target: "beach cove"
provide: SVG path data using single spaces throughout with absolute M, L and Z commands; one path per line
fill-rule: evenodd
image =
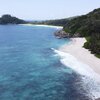
M 60 50 L 61 51 L 68 53 L 69 53 L 77 58 L 78 61 L 79 59 L 79 61 L 88 65 L 98 74 L 100 75 L 100 59 L 95 56 L 93 55 L 95 54 L 91 54 L 91 53 L 87 48 L 86 50 L 83 46 L 86 41 L 86 39 L 84 38 L 71 38 L 71 42 L 68 44 L 61 47 Z
M 94 100 L 100 97 L 100 90 L 99 86 L 100 88 L 99 82 L 100 84 L 100 66 L 99 68 L 100 63 L 100 59 L 96 57 L 92 54 L 88 50 L 83 47 L 83 46 L 86 41 L 86 39 L 84 38 L 70 38 L 69 40 L 68 38 L 69 42 L 67 41 L 67 43 L 63 45 L 63 43 L 58 49 L 54 48 L 52 48 L 50 49 L 54 51 L 54 53 L 56 53 L 60 58 L 61 56 L 60 62 L 65 66 L 68 68 L 70 68 L 78 74 L 83 76 L 82 77 L 80 80 L 80 81 L 84 82 L 81 84 L 84 88 L 88 88 L 89 90 L 87 94 L 87 97 L 91 98 L 91 100 Z M 61 30 L 62 30 L 63 27 L 59 26 L 46 25 L 42 25 L 26 24 L 22 24 L 24 25 L 33 27 L 32 26 L 42 27 L 49 28 L 55 28 L 58 30 L 56 31 Z M 84 75 L 87 78 L 83 78 Z M 64 39 L 65 40 L 66 42 L 66 39 Z M 84 99 L 86 98 L 81 98 Z M 59 39 L 58 40 L 59 42 Z M 86 86 L 87 85 L 89 86 Z
M 100 98 L 100 86 L 98 85 L 97 84 L 100 84 L 100 59 L 95 56 L 92 54 L 91 53 L 91 52 L 83 47 L 83 46 L 86 41 L 86 39 L 84 38 L 70 38 L 70 40 L 71 40 L 69 44 L 64 45 L 59 48 L 59 52 L 58 50 L 56 51 L 55 49 L 56 54 L 57 52 L 58 54 L 62 59 L 61 62 L 65 65 L 70 67 L 71 68 L 76 72 L 83 76 L 88 77 L 91 79 L 94 79 L 92 80 L 96 81 L 96 83 L 92 83 L 91 85 L 91 81 L 90 82 L 86 82 L 89 83 L 86 85 L 90 85 L 91 91 L 93 91 L 91 87 L 93 87 L 92 85 L 95 84 L 94 86 L 96 86 L 96 84 L 98 89 L 99 88 L 98 90 L 93 92 L 92 94 L 94 97 L 94 99 L 93 100 Z M 69 60 L 74 60 L 72 61 Z M 84 82 L 83 83 L 84 85 Z
M 90 96 L 92 95 L 88 96 L 88 91 L 83 87 L 82 86 L 80 79 L 80 75 L 79 75 L 70 68 L 66 66 L 60 62 L 60 56 L 56 54 L 52 48 L 58 50 L 61 46 L 67 42 L 69 43 L 69 39 L 62 39 L 60 40 L 56 38 L 55 39 L 54 32 L 58 30 L 58 28 L 56 27 L 50 27 L 38 26 L 32 25 L 34 26 L 20 25 L 0 25 L 0 87 L 0 100 L 51 100 L 67 100 L 65 99 L 72 100 L 76 100 L 80 99 L 83 100 L 92 97 Z M 85 94 L 82 92 L 85 91 Z
M 61 28 L 54 26 L 34 25 L 10 25 L 2 26 L 1 24 L 0 29 L 0 55 L 0 86 L 2 87 L 0 90 L 0 99 L 3 100 L 15 100 L 20 98 L 22 100 L 28 99 L 39 100 L 67 100 L 65 99 L 72 100 L 94 100 L 94 99 L 99 97 L 98 93 L 100 93 L 99 89 L 100 85 L 95 80 L 91 78 L 91 74 L 88 74 L 89 70 L 86 71 L 80 61 L 77 61 L 75 56 L 74 55 L 70 55 L 70 53 L 66 54 L 67 53 L 58 49 L 65 45 L 71 45 L 71 40 L 69 39 L 58 39 L 54 36 L 54 32 L 61 29 Z M 77 65 L 76 68 L 72 65 Z M 80 67 L 81 70 L 76 69 Z M 82 75 L 80 74 L 83 73 Z M 89 75 L 88 77 L 86 76 Z
M 98 88 L 100 85 L 99 86 L 100 80 L 100 66 L 99 68 L 100 63 L 100 59 L 96 57 L 92 54 L 91 54 L 89 50 L 85 49 L 83 46 L 86 41 L 86 39 L 84 38 L 72 38 L 68 39 L 69 41 L 68 43 L 68 40 L 66 45 L 64 42 L 64 45 L 60 46 L 59 49 L 50 48 L 60 57 L 61 57 L 60 62 L 61 60 L 61 63 L 69 68 L 70 68 L 74 71 L 80 75 L 82 75 L 82 79 L 79 80 L 84 82 L 81 84 L 84 88 L 88 88 L 90 93 L 88 93 L 88 95 L 86 96 L 88 96 L 93 100 L 94 100 L 100 97 L 100 88 Z M 52 28 L 56 28 L 58 30 L 62 30 L 63 27 L 59 26 L 45 25 L 37 25 L 27 24 L 25 25 L 32 26 Z M 87 77 L 89 78 L 83 78 L 83 76 Z M 64 39 L 65 41 L 67 40 L 65 39 Z M 88 85 L 87 87 L 85 86 Z M 66 54 L 67 52 L 67 56 Z

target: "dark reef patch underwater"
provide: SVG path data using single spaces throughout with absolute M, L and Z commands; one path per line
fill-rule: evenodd
M 65 66 L 61 63 L 59 59 L 60 59 L 54 52 L 51 48 L 53 48 L 57 49 L 62 45 L 67 42 L 69 43 L 69 39 L 64 39 L 60 40 L 55 38 L 53 34 L 57 29 L 57 28 L 44 27 L 40 26 L 34 26 L 14 25 L 10 25 L 2 26 L 1 24 L 0 29 L 0 100 L 93 100 L 88 97 L 88 91 L 84 89 L 83 85 L 82 87 L 81 77 L 69 68 Z

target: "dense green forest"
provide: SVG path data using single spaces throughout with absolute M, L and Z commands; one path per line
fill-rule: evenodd
M 49 20 L 41 22 L 41 24 L 53 25 L 60 26 L 65 25 L 68 21 L 68 19 L 59 19 L 57 20 Z
M 67 19 L 60 19 L 56 20 L 52 20 L 40 21 L 35 21 L 29 23 L 31 24 L 40 24 L 49 25 L 62 26 L 66 24 L 69 20 Z
M 71 19 L 76 18 L 76 17 L 77 16 L 73 17 L 62 19 L 49 20 L 41 21 L 34 21 L 32 22 L 31 20 L 30 24 L 40 24 L 49 25 L 62 26 L 66 25 L 66 23 L 68 23 Z
M 80 16 L 71 20 L 65 25 L 64 26 L 64 31 L 66 31 L 66 33 L 70 33 L 72 36 L 77 33 L 78 33 L 81 35 L 79 36 L 86 37 L 87 41 L 84 45 L 84 47 L 88 49 L 98 57 L 100 57 L 100 8 L 99 8 L 97 9 L 96 9 L 93 11 L 85 15 Z
M 0 19 L 0 24 L 22 24 L 27 23 L 23 20 L 19 19 L 15 17 L 11 17 L 13 16 L 6 14 L 8 15 L 3 15 Z

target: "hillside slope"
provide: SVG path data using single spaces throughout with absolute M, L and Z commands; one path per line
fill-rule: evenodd
M 62 26 L 66 25 L 66 23 L 67 23 L 72 19 L 78 17 L 76 16 L 74 17 L 73 17 L 62 19 L 49 20 L 39 21 L 34 21 L 32 22 L 31 20 L 30 24 L 40 24 L 49 25 Z
M 70 33 L 71 37 L 72 36 L 78 33 L 78 35 L 79 33 L 81 37 L 86 37 L 87 41 L 84 45 L 84 47 L 88 49 L 97 56 L 100 57 L 100 8 L 99 8 L 97 9 L 96 9 L 93 11 L 85 15 L 80 16 L 71 20 L 65 25 L 64 26 L 63 30 L 67 33 Z
M 27 23 L 25 21 L 12 16 L 7 14 L 8 15 L 3 15 L 0 19 L 0 24 L 22 24 Z

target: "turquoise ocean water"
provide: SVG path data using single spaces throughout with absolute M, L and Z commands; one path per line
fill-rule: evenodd
M 80 77 L 76 73 L 66 66 L 65 66 L 61 63 L 59 59 L 61 59 L 54 52 L 51 48 L 53 48 L 57 49 L 62 45 L 65 43 L 69 43 L 69 39 L 56 39 L 53 34 L 58 29 L 56 28 L 45 27 L 39 26 L 34 26 L 14 25 L 3 25 L 5 26 L 0 26 L 0 100 L 91 100 L 83 93 L 87 93 L 86 92 L 81 86 L 79 83 Z

